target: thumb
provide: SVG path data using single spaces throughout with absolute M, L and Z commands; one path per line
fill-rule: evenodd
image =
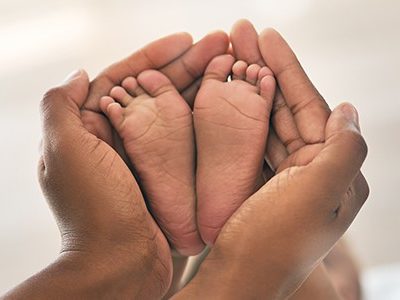
M 63 84 L 50 90 L 45 94 L 41 103 L 41 114 L 42 114 L 45 136 L 66 127 L 76 126 L 82 124 L 80 117 L 80 109 L 86 100 L 89 89 L 89 81 L 87 73 L 83 70 L 79 70 L 70 74 L 64 82 Z
M 365 141 L 360 132 L 358 113 L 352 105 L 347 103 L 343 103 L 336 108 L 331 114 L 327 122 L 325 133 L 325 145 L 321 151 L 309 166 L 312 171 L 314 178 L 319 178 L 320 183 L 326 188 L 333 192 L 342 193 L 346 192 L 350 185 L 358 174 L 367 154 L 367 146 Z

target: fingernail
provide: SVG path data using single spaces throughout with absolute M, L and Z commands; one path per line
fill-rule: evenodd
M 351 121 L 353 123 L 359 128 L 359 118 L 358 113 L 354 106 L 353 106 L 350 104 L 346 103 L 341 106 L 341 111 L 347 120 Z
M 70 82 L 75 79 L 79 77 L 82 73 L 82 71 L 83 70 L 80 69 L 76 70 L 72 72 L 68 75 L 64 81 L 66 83 Z

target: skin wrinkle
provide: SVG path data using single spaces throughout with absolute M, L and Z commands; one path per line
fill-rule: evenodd
M 281 111 L 286 107 L 288 108 L 288 107 L 282 96 L 282 91 L 281 91 L 278 86 L 276 90 L 276 95 L 273 102 L 271 114 L 274 115 Z
M 186 62 L 185 57 L 181 57 L 183 58 L 180 61 L 182 66 L 185 71 L 190 77 L 193 82 L 195 82 L 201 75 L 202 77 L 202 72 L 196 71 L 197 70 L 193 68 Z M 182 90 L 186 88 L 184 87 L 183 87 Z
M 96 80 L 90 83 L 89 95 L 93 94 L 92 89 L 94 89 L 96 85 L 103 86 L 109 86 L 108 92 L 104 93 L 105 94 L 109 94 L 111 90 L 116 84 L 114 84 L 114 80 L 112 78 L 107 72 L 104 72 L 99 75 L 100 76 L 94 79 Z M 80 109 L 82 111 L 89 111 L 104 116 L 101 114 L 101 110 L 98 104 L 98 102 L 96 102 L 92 105 L 91 101 L 86 101 Z M 107 83 L 102 85 L 101 81 L 107 81 Z
M 148 69 L 156 69 L 164 67 L 162 66 L 158 66 L 157 68 L 157 64 L 154 63 L 150 57 L 147 52 L 148 50 L 148 48 L 143 48 L 141 49 L 140 49 L 138 54 L 143 56 L 142 57 L 144 58 L 145 62 L 144 64 L 148 66 Z M 135 67 L 131 65 L 133 62 L 129 60 L 128 61 L 128 66 L 130 67 L 131 71 L 130 73 L 133 74 L 138 73 L 135 71 Z M 139 59 L 140 61 L 140 58 Z
M 255 121 L 263 123 L 267 123 L 267 120 L 261 120 L 253 117 L 245 113 L 238 107 L 229 101 L 229 99 L 225 98 L 227 97 L 219 96 L 218 99 L 222 100 L 226 103 L 230 105 L 232 107 L 243 116 L 247 118 L 247 119 L 251 119 Z
M 301 137 L 294 137 L 292 138 L 288 138 L 283 141 L 282 142 L 285 148 L 289 150 L 289 153 L 294 153 L 301 148 L 305 146 L 305 142 L 303 141 Z M 291 147 L 295 144 L 299 144 L 299 146 L 295 147 Z
M 289 107 L 292 112 L 293 115 L 296 119 L 296 115 L 301 112 L 307 109 L 309 107 L 307 106 L 320 105 L 322 104 L 321 96 L 320 95 L 316 95 L 310 98 L 307 98 L 297 103 L 296 103 Z
M 158 89 L 151 91 L 151 93 L 149 93 L 151 98 L 156 98 L 164 94 L 166 95 L 171 94 L 172 94 L 171 96 L 175 97 L 176 89 L 170 84 L 166 84 L 168 85 L 163 85 L 158 88 Z M 140 78 L 139 76 L 138 78 Z M 139 80 L 140 82 L 140 79 Z
M 253 130 L 255 128 L 243 128 L 231 126 L 217 122 L 210 121 L 203 117 L 196 116 L 197 119 L 199 120 L 203 120 L 211 124 L 213 124 L 236 130 L 249 131 Z M 196 109 L 197 111 L 197 108 Z
M 157 115 L 147 127 L 146 129 L 143 133 L 136 137 L 130 140 L 128 144 L 133 143 L 131 142 L 137 141 L 144 137 L 155 125 L 156 127 L 156 123 L 158 119 L 158 117 Z M 130 128 L 127 128 L 126 123 L 128 119 L 124 119 L 122 124 L 120 125 L 123 127 L 120 127 L 121 134 L 124 134 L 124 131 L 125 133 L 127 129 L 129 131 Z M 127 146 L 126 148 L 128 148 Z
M 278 82 L 284 81 L 280 78 L 286 73 L 289 72 L 298 71 L 299 67 L 302 71 L 303 70 L 301 66 L 296 58 L 294 58 L 294 59 L 285 65 L 281 66 L 277 69 L 276 70 L 276 67 L 273 68 L 273 72 Z
M 155 138 L 144 143 L 142 142 L 140 142 L 141 146 L 144 145 L 148 145 L 160 140 L 167 138 L 176 134 L 178 130 L 184 129 L 190 127 L 187 125 L 186 125 L 176 128 L 176 130 L 169 133 L 165 135 Z M 145 134 L 152 128 L 148 128 L 145 132 L 131 141 L 127 144 L 127 148 L 129 148 L 129 146 L 128 146 L 130 143 L 137 142 L 145 136 Z M 164 126 L 156 124 L 157 119 L 155 121 L 151 123 L 151 127 L 156 126 L 164 127 Z
M 114 210 L 118 212 L 114 217 L 117 217 L 116 220 L 108 220 L 111 221 L 109 224 L 107 222 L 103 222 L 107 224 L 104 225 L 100 220 L 100 211 L 95 210 L 94 222 L 83 223 L 83 226 L 79 226 L 76 228 L 84 227 L 83 232 L 81 228 L 81 233 L 84 232 L 86 230 L 91 233 L 87 235 L 92 238 L 97 236 L 94 231 L 100 228 L 100 235 L 104 233 L 104 240 L 101 241 L 97 248 L 103 249 L 101 246 L 104 246 L 105 244 L 101 244 L 107 241 L 112 243 L 109 243 L 111 246 L 110 248 L 105 247 L 106 250 L 115 251 L 112 253 L 116 255 L 111 255 L 111 257 L 107 257 L 109 262 L 115 262 L 115 265 L 118 265 L 120 261 L 126 262 L 128 263 L 122 265 L 121 269 L 123 269 L 126 274 L 131 275 L 132 279 L 143 281 L 144 283 L 151 283 L 152 280 L 148 278 L 141 279 L 143 274 L 132 274 L 128 262 L 131 262 L 131 258 L 130 255 L 135 251 L 136 261 L 141 261 L 142 263 L 139 265 L 144 266 L 143 273 L 147 273 L 148 272 L 152 274 L 150 277 L 155 277 L 157 290 L 157 282 L 159 286 L 159 294 L 166 290 L 168 284 L 166 281 L 166 276 L 171 275 L 171 266 L 168 264 L 169 261 L 163 259 L 168 252 L 168 250 L 166 252 L 165 249 L 160 246 L 160 241 L 164 238 L 161 232 L 156 229 L 156 226 L 151 226 L 153 224 L 153 220 L 151 218 L 148 218 L 148 212 L 146 210 L 141 210 L 141 207 L 144 206 L 141 200 L 140 191 L 137 190 L 135 185 L 127 184 L 127 187 L 123 183 L 122 186 L 123 188 L 120 190 L 121 197 L 115 199 L 112 199 L 114 196 L 114 193 L 108 194 L 107 185 L 101 186 L 101 191 L 104 192 L 105 196 L 109 196 L 102 198 L 102 194 L 99 195 L 98 199 L 95 199 L 100 201 L 97 201 L 97 205 L 105 204 L 111 204 L 106 202 L 111 198 L 111 200 L 117 200 L 120 201 L 116 206 L 107 207 L 106 208 L 112 208 L 107 211 L 113 213 L 112 210 Z M 264 266 L 262 260 L 257 261 L 257 256 L 259 258 L 266 257 L 261 255 L 259 256 L 255 252 L 253 257 L 246 255 L 246 247 L 258 251 L 261 254 L 266 251 L 263 251 L 264 243 L 253 244 L 254 247 L 248 247 L 246 243 L 242 243 L 240 247 L 240 239 L 235 239 L 235 234 L 239 234 L 236 238 L 242 236 L 245 236 L 245 241 L 248 238 L 248 241 L 252 242 L 252 239 L 258 241 L 263 238 L 263 232 L 268 235 L 268 232 L 262 230 L 265 230 L 262 223 L 268 224 L 268 216 L 265 213 L 259 215 L 258 223 L 250 218 L 246 220 L 246 213 L 248 218 L 248 214 L 245 210 L 252 211 L 249 209 L 253 205 L 245 206 L 245 209 L 239 210 L 238 216 L 241 212 L 245 211 L 241 218 L 233 219 L 232 223 L 239 223 L 242 222 L 242 226 L 239 227 L 239 230 L 236 227 L 237 233 L 233 232 L 231 240 L 234 243 L 229 244 L 228 242 L 224 244 L 224 236 L 221 238 L 223 246 L 220 246 L 221 247 L 225 246 L 226 253 L 231 253 L 231 256 L 228 255 L 228 259 L 236 256 L 235 254 L 239 254 L 236 257 L 243 258 L 238 260 L 243 268 L 238 268 L 237 274 L 242 274 L 241 270 L 246 278 L 246 268 L 250 265 L 249 272 L 247 273 L 248 277 L 252 278 L 254 281 L 257 281 L 256 273 L 257 266 L 263 266 L 262 274 L 266 275 L 265 278 L 268 278 L 269 270 L 268 267 L 265 267 L 265 263 Z M 102 153 L 101 150 L 105 150 L 105 149 L 101 149 L 101 145 L 93 143 L 94 144 L 91 154 L 101 152 L 96 157 L 100 162 L 88 163 L 89 166 L 93 167 L 93 165 L 100 168 L 100 170 L 106 169 L 100 173 L 107 178 L 110 177 L 112 179 L 115 178 L 122 177 L 121 174 L 126 175 L 122 173 L 119 174 L 116 172 L 113 177 L 111 174 L 107 174 L 107 171 L 111 171 L 112 168 L 110 166 L 116 165 L 116 169 L 121 166 L 118 165 L 118 155 L 110 150 Z M 279 175 L 277 180 L 277 190 L 275 192 L 284 193 L 288 186 L 295 181 L 298 170 L 305 170 L 306 168 L 303 167 L 293 167 Z M 346 196 L 340 199 L 339 199 L 345 201 L 339 205 L 339 208 L 343 209 L 343 214 L 350 214 L 352 212 L 354 213 L 354 209 L 350 209 L 349 206 L 351 206 L 353 201 L 350 201 L 349 190 L 346 190 Z M 120 207 L 124 205 L 132 209 L 135 219 L 139 220 L 139 224 L 132 222 L 132 218 L 123 218 L 119 219 L 120 215 L 124 215 L 124 213 L 121 213 Z M 224 281 L 224 289 L 228 287 L 230 282 L 234 282 L 235 284 L 233 288 L 240 287 L 240 283 L 243 284 L 240 277 L 234 276 L 235 274 L 227 274 L 228 280 Z M 147 295 L 147 292 L 153 288 L 146 289 L 147 286 L 151 287 L 150 284 L 142 284 L 137 288 L 136 292 L 133 290 L 133 293 L 139 298 Z M 301 220 L 303 216 L 301 215 L 302 210 L 306 211 L 311 208 L 308 207 L 300 207 L 298 203 L 297 208 L 299 212 L 296 211 L 294 214 L 295 216 L 294 221 L 288 225 L 291 226 L 295 229 L 297 228 L 295 222 L 298 219 Z M 251 233 L 246 235 L 246 234 L 239 235 L 243 229 L 246 232 L 246 228 L 254 222 L 253 226 L 255 227 L 253 229 L 259 230 L 261 233 L 260 235 L 255 234 L 252 236 L 251 232 L 248 231 L 247 233 Z M 117 243 L 115 247 L 112 247 L 115 241 L 119 241 L 121 238 L 128 238 L 129 241 L 129 237 L 132 238 L 132 235 L 136 243 L 131 243 L 128 241 L 128 245 Z M 251 281 L 249 285 L 246 285 L 246 291 L 249 297 L 253 293 L 253 296 L 257 292 L 257 286 L 251 286 Z M 104 273 L 108 272 L 108 266 L 104 265 L 104 260 L 101 260 L 104 257 L 99 256 L 101 263 L 99 265 L 95 265 L 99 269 L 97 271 L 104 271 Z M 218 280 L 224 280 L 224 274 L 220 274 L 224 272 L 221 272 L 222 268 L 217 269 L 217 272 L 214 273 L 218 275 L 214 277 L 214 283 L 218 283 Z M 300 107 L 296 107 L 303 102 L 297 103 L 297 106 L 294 105 L 294 110 L 303 111 L 305 106 L 308 110 L 311 105 L 310 102 L 300 105 Z M 78 143 L 77 144 L 81 144 L 83 150 L 89 150 L 84 148 L 91 148 L 86 146 L 85 143 L 82 142 L 83 138 L 71 139 L 71 137 L 68 137 L 70 140 Z M 279 199 L 270 199 L 270 197 L 264 197 L 264 199 L 259 199 L 258 202 L 262 203 L 262 200 L 265 202 L 274 202 L 279 207 Z M 54 157 L 50 157 L 51 160 L 55 160 L 57 162 L 59 155 L 61 157 L 66 154 L 64 152 L 57 153 L 57 151 L 53 151 Z M 278 243 L 282 243 L 283 246 L 285 246 L 285 239 L 290 239 L 290 236 L 288 237 L 285 236 L 278 239 Z M 58 181 L 62 187 L 63 183 L 68 183 L 69 178 L 64 178 L 58 179 Z M 235 252 L 235 249 L 243 247 L 241 250 L 245 251 L 245 254 L 242 257 L 239 252 Z M 327 196 L 319 198 L 318 200 L 334 202 Z M 83 125 L 79 124 L 74 130 L 84 130 Z M 345 215 L 340 218 L 351 222 L 350 217 Z M 314 234 L 311 230 L 312 226 L 309 223 L 307 228 L 310 231 L 310 235 Z M 256 265 L 253 265 L 253 269 L 248 261 L 253 259 Z M 290 247 L 282 247 L 282 252 L 289 251 Z M 277 217 L 282 217 L 284 219 L 284 216 L 279 216 L 279 209 L 275 209 L 275 214 L 277 214 Z M 299 152 L 296 152 L 293 157 L 296 162 L 297 156 L 300 156 Z M 65 125 L 65 123 L 61 124 L 66 128 L 59 128 L 57 130 L 66 130 L 68 126 Z M 116 235 L 115 228 L 122 228 L 121 231 L 116 231 L 121 233 Z M 280 219 L 278 224 L 284 226 L 285 222 Z M 304 235 L 304 232 L 308 231 L 299 229 L 299 234 Z M 182 65 L 184 71 L 181 72 L 186 72 L 190 76 L 191 74 L 188 73 L 188 70 L 185 69 L 185 66 Z M 81 164 L 83 167 L 87 161 L 84 160 L 80 161 Z M 143 241 L 138 241 L 137 237 L 143 236 Z M 96 198 L 94 194 L 88 194 L 90 197 L 87 198 Z M 203 285 L 203 291 L 206 293 L 209 292 L 211 289 L 204 289 Z M 260 195 L 258 192 L 254 198 L 252 197 L 252 200 L 257 200 L 257 194 Z M 257 216 L 257 210 L 253 206 L 253 213 L 256 213 Z M 172 133 L 167 135 L 167 139 L 174 135 Z M 121 258 L 125 258 L 120 260 L 119 254 L 126 252 L 124 255 L 121 255 Z M 264 196 L 268 194 L 268 189 L 264 191 Z M 111 154 L 112 159 L 108 161 L 107 158 Z M 69 115 L 72 112 L 68 111 L 71 107 L 68 108 L 66 110 Z M 84 199 L 85 195 L 83 191 L 81 199 Z M 302 197 L 301 193 L 293 196 Z M 262 210 L 263 206 L 261 204 L 258 211 Z M 154 62 L 147 61 L 148 64 L 154 64 Z M 78 191 L 82 185 L 78 183 Z M 279 260 L 279 252 L 275 253 Z M 94 207 L 91 202 L 88 207 Z M 323 231 L 322 229 L 317 233 L 322 234 Z M 303 246 L 298 240 L 297 243 L 298 245 Z M 129 176 L 124 176 L 130 180 L 132 179 Z M 93 212 L 85 212 L 83 214 L 88 213 L 88 215 L 90 217 L 89 213 L 93 213 Z M 136 67 L 132 64 L 129 65 L 132 68 Z M 296 257 L 294 259 L 295 264 L 300 261 L 296 261 Z M 179 60 L 180 63 L 184 64 L 183 60 Z M 318 226 L 318 222 L 315 222 L 316 228 Z M 115 285 L 117 290 L 119 288 L 119 285 Z M 88 161 L 91 160 L 91 157 L 87 157 Z M 283 286 L 278 291 L 283 291 Z M 68 99 L 68 101 L 73 101 L 72 97 L 71 99 Z M 297 237 L 296 235 L 293 235 L 295 240 Z M 106 277 L 102 278 L 104 283 Z M 239 290 L 237 296 L 241 295 Z M 295 171 L 295 174 L 293 176 L 292 171 Z M 50 193 L 53 192 L 55 194 L 58 192 L 50 191 Z M 133 62 L 131 60 L 125 60 L 129 62 Z M 69 152 L 67 147 L 65 152 Z M 299 88 L 303 87 L 300 83 Z M 68 168 L 67 169 L 66 175 L 68 175 Z M 353 195 L 352 199 L 357 198 Z M 139 58 L 145 59 L 139 55 Z M 212 254 L 210 260 L 213 260 Z M 297 268 L 297 274 L 300 270 Z M 240 110 L 239 113 L 244 114 Z M 106 162 L 110 162 L 110 166 Z M 155 261 L 152 259 L 154 255 Z M 292 189 L 292 192 L 297 189 Z M 128 201 L 123 201 L 123 198 Z M 154 280 L 153 280 L 153 287 L 154 288 Z M 340 226 L 336 225 L 338 229 Z M 292 266 L 285 266 L 288 268 Z M 110 227 L 106 226 L 105 225 L 110 225 Z M 297 113 L 293 113 L 295 116 Z M 87 136 L 82 134 L 81 136 Z M 101 142 L 98 139 L 97 142 Z M 55 163 L 55 166 L 59 166 Z M 47 180 L 51 180 L 48 177 Z M 71 181 L 75 179 L 71 178 Z M 307 194 L 307 188 L 305 189 Z M 299 199 L 294 197 L 293 199 Z M 69 199 L 63 199 L 63 200 L 69 200 Z M 266 209 L 268 206 L 264 206 Z M 126 213 L 126 216 L 130 214 Z M 312 237 L 306 239 L 312 239 Z M 138 242 L 144 242 L 144 243 L 138 243 Z M 270 255 L 274 257 L 274 254 Z M 304 265 L 307 268 L 307 264 Z M 289 195 L 288 199 L 291 198 Z M 62 218 L 60 220 L 63 222 Z M 88 224 L 89 226 L 84 226 Z M 139 233 L 137 230 L 139 228 Z M 228 268 L 228 270 L 233 270 Z M 207 277 L 213 279 L 212 277 Z M 245 278 L 243 278 L 245 283 Z M 165 168 L 165 165 L 162 166 Z M 112 181 L 109 182 L 112 184 Z M 311 201 L 308 202 L 311 204 Z M 345 226 L 342 227 L 345 229 Z M 296 245 L 296 242 L 293 243 Z M 207 267 L 207 264 L 204 265 Z M 135 282 L 132 280 L 132 283 Z M 233 295 L 236 296 L 233 292 Z M 118 298 L 116 295 L 115 298 Z M 325 101 L 323 99 L 320 100 Z M 314 174 L 313 175 L 317 174 L 317 173 Z

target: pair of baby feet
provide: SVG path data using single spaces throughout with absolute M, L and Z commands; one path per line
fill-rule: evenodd
M 184 255 L 197 254 L 203 247 L 203 243 L 212 244 L 226 221 L 247 198 L 257 190 L 262 173 L 265 147 L 268 133 L 270 112 L 275 91 L 275 81 L 272 73 L 268 68 L 237 61 L 230 55 L 223 55 L 213 59 L 205 71 L 202 83 L 196 97 L 193 112 L 167 77 L 155 70 L 144 71 L 135 78 L 129 77 L 111 90 L 110 95 L 101 99 L 100 106 L 121 138 L 127 155 L 133 166 L 154 217 L 174 248 Z

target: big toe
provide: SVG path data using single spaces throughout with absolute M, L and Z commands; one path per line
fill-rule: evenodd
M 147 70 L 141 73 L 140 73 L 137 79 L 141 87 L 152 97 L 156 97 L 162 94 L 169 93 L 178 93 L 176 89 L 171 82 L 165 75 L 158 71 L 154 70 Z
M 215 57 L 209 64 L 205 71 L 204 76 L 204 80 L 208 80 L 212 79 L 217 80 L 223 82 L 225 82 L 230 74 L 231 74 L 232 68 L 235 62 L 234 56 L 227 54 Z

